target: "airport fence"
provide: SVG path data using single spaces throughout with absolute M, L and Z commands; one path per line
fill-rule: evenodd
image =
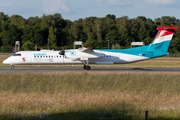
M 0 55 L 13 55 L 15 53 L 0 53 Z
M 163 57 L 180 57 L 180 54 L 169 54 L 167 55 Z

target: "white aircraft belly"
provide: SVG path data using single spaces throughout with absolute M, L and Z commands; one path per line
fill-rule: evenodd
M 127 54 L 122 54 L 122 58 L 121 63 L 127 63 L 139 61 L 144 60 L 150 59 L 147 57 L 140 56 Z

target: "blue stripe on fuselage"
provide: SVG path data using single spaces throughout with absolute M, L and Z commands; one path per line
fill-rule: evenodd
M 96 49 L 96 50 L 104 52 L 107 52 L 120 53 L 133 55 L 140 56 L 150 58 L 160 57 L 166 55 L 170 53 L 164 51 L 167 51 L 168 46 L 169 48 L 170 41 L 165 41 L 160 43 L 148 45 L 139 47 L 132 48 L 126 49 Z

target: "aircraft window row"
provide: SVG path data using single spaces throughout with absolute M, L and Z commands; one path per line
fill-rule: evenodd
M 111 55 L 106 55 L 106 57 L 117 57 L 119 56 Z
M 34 56 L 34 58 L 54 58 L 52 57 L 57 58 L 61 58 L 61 56 Z M 14 56 L 14 55 L 13 54 L 13 56 Z
M 21 54 L 15 54 L 12 56 L 21 56 Z

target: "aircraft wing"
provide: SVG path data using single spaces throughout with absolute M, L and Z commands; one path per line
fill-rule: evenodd
M 100 58 L 105 56 L 105 54 L 102 54 L 104 53 L 94 51 L 92 48 L 86 47 L 88 48 L 80 48 L 76 51 L 78 53 L 75 53 L 75 51 L 74 50 L 70 51 L 70 54 L 74 54 L 70 56 L 67 56 L 67 58 L 76 60 L 80 59 L 81 60 L 86 60 L 90 58 Z
M 93 49 L 89 47 L 85 48 L 84 47 L 82 48 L 77 49 L 81 52 L 90 53 L 94 52 L 93 51 Z
M 88 47 L 86 48 L 79 48 L 79 51 L 83 53 L 87 53 L 83 55 L 82 54 L 82 58 L 99 58 L 105 56 L 103 53 L 95 52 L 92 48 Z

